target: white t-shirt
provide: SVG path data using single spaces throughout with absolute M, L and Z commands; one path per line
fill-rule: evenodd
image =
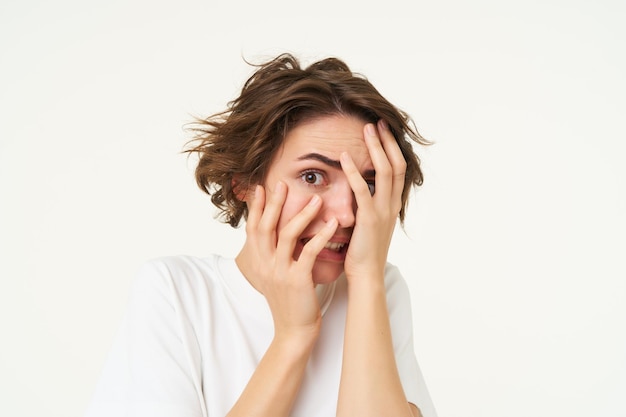
M 234 405 L 267 349 L 273 337 L 273 320 L 265 298 L 253 288 L 239 270 L 234 260 L 216 256 L 201 258 L 179 256 L 157 259 L 145 264 L 134 283 L 128 311 L 113 346 L 86 417 L 223 417 Z M 324 313 L 320 336 L 308 362 L 302 384 L 291 413 L 295 417 L 335 416 L 341 370 L 347 298 L 346 280 L 343 276 L 332 285 L 319 292 Z M 425 417 L 436 417 L 414 353 L 410 301 L 407 286 L 396 267 L 387 264 L 385 281 L 393 342 L 399 373 L 408 401 L 417 405 Z

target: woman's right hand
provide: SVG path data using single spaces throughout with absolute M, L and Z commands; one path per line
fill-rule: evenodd
M 302 233 L 319 212 L 322 204 L 319 196 L 313 196 L 307 205 L 279 230 L 279 221 L 287 195 L 287 185 L 279 181 L 273 192 L 266 194 L 265 188 L 257 185 L 253 198 L 246 199 L 249 209 L 246 227 L 246 241 L 236 260 L 240 269 L 253 286 L 266 297 L 274 322 L 274 337 L 241 395 L 229 413 L 228 417 L 251 416 L 288 416 L 297 395 L 312 350 L 318 337 L 321 326 L 321 314 L 312 279 L 312 269 L 318 254 L 334 233 L 337 226 L 337 220 L 329 221 L 304 247 L 298 259 L 294 261 L 294 250 Z
M 263 186 L 257 185 L 254 192 L 254 197 L 248 201 L 249 210 L 246 227 L 246 241 L 238 260 L 245 266 L 242 270 L 252 283 L 266 298 L 273 317 L 275 329 L 275 339 L 311 336 L 315 341 L 321 325 L 321 313 L 312 277 L 312 269 L 317 256 L 334 233 L 338 224 L 335 218 L 330 221 L 311 239 L 307 242 L 297 260 L 294 259 L 294 252 L 298 239 L 320 210 L 322 203 L 318 195 L 313 195 L 309 203 L 282 228 L 278 231 L 278 224 L 288 191 L 285 183 L 279 181 L 270 195 Z

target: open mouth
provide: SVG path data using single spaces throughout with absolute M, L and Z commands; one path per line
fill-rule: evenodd
M 327 242 L 324 248 L 327 249 L 337 252 L 339 252 L 347 245 L 346 243 L 332 242 Z
M 339 253 L 344 251 L 344 249 L 348 246 L 348 242 L 334 242 L 330 241 L 325 244 L 324 249 Z M 305 239 L 301 239 L 302 244 L 305 245 L 312 239 L 309 238 L 303 238 Z

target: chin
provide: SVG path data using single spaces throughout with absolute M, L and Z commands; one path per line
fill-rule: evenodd
M 333 282 L 337 280 L 344 270 L 343 263 L 329 262 L 317 261 L 314 265 L 312 272 L 313 282 L 316 284 L 328 284 Z

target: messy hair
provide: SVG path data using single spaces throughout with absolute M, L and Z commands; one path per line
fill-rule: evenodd
M 211 196 L 211 201 L 220 211 L 219 219 L 234 227 L 238 226 L 242 218 L 247 218 L 248 210 L 246 203 L 237 197 L 238 192 L 263 183 L 274 156 L 290 130 L 300 123 L 326 116 L 339 115 L 353 116 L 367 123 L 376 123 L 380 118 L 386 121 L 400 148 L 407 164 L 399 220 L 403 223 L 412 186 L 419 186 L 424 182 L 419 159 L 413 150 L 412 142 L 424 145 L 430 143 L 418 133 L 411 118 L 384 98 L 364 76 L 352 72 L 342 60 L 331 57 L 316 62 L 303 69 L 297 59 L 290 54 L 282 54 L 263 64 L 250 64 L 258 68 L 245 83 L 239 96 L 229 103 L 226 110 L 205 118 L 198 118 L 189 126 L 194 135 L 186 152 L 198 155 L 199 159 L 195 172 L 196 182 L 201 189 Z

